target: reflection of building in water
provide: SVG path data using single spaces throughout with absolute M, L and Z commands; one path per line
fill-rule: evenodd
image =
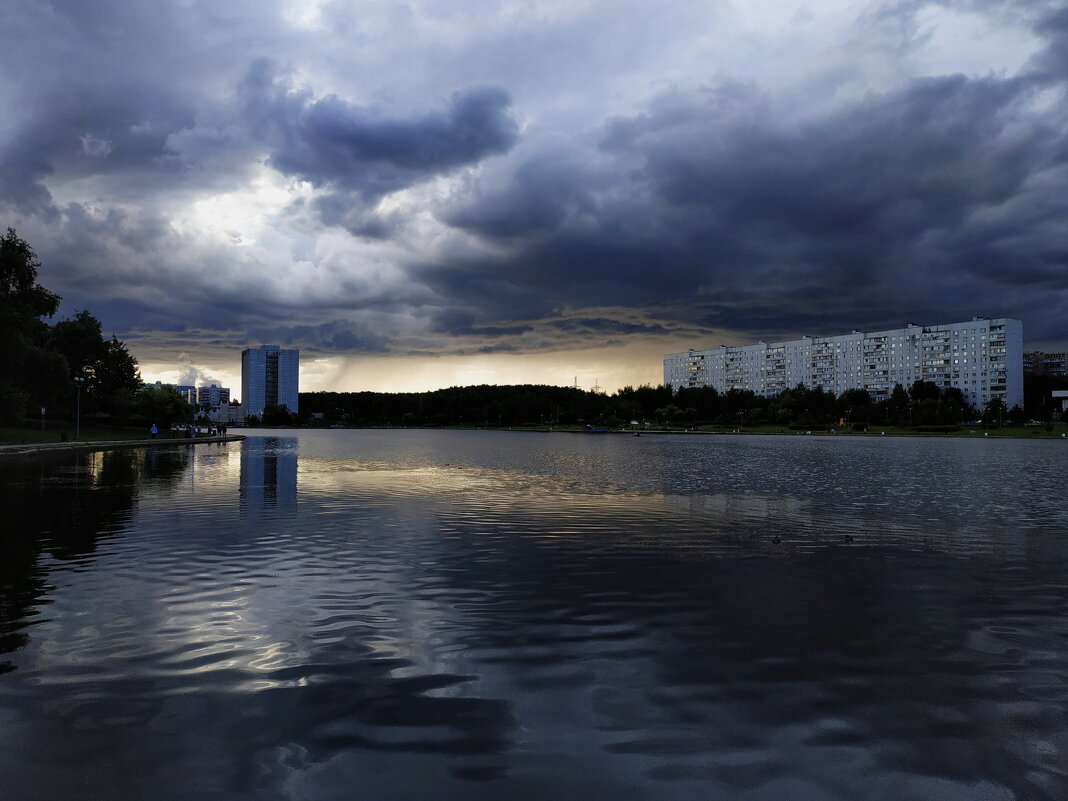
M 297 453 L 281 446 L 278 439 L 272 437 L 259 441 L 248 441 L 241 452 L 240 469 L 240 503 L 242 512 L 269 507 L 281 510 L 296 510 L 297 494 Z

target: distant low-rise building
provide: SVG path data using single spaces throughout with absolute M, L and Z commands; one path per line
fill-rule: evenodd
M 197 388 L 197 404 L 202 407 L 216 408 L 228 404 L 230 399 L 230 389 L 213 384 Z
M 1022 322 L 1015 319 L 974 317 L 971 321 L 927 326 L 911 324 L 905 328 L 822 337 L 804 337 L 798 340 L 702 350 L 698 349 L 664 356 L 664 383 L 672 388 L 710 386 L 723 393 L 732 389 L 749 390 L 759 395 L 773 395 L 800 384 L 822 388 L 837 394 L 856 388 L 866 389 L 875 401 L 887 398 L 897 383 L 907 387 L 919 380 L 932 382 L 940 387 L 958 387 L 968 403 L 981 409 L 991 397 L 1000 396 L 1008 407 L 1023 405 Z
M 1052 353 L 1033 351 L 1024 354 L 1024 372 L 1064 377 L 1068 377 L 1068 353 L 1063 352 L 1057 353 Z

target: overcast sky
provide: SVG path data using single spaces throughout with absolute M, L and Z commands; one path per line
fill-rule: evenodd
M 8 4 L 0 15 L 0 225 L 15 227 L 42 258 L 41 283 L 64 296 L 61 316 L 86 307 L 130 346 L 147 379 L 215 379 L 239 388 L 241 347 L 269 342 L 302 349 L 302 390 L 408 390 L 476 383 L 632 384 L 662 381 L 662 354 L 685 349 L 989 316 L 1020 317 L 1027 348 L 1068 349 L 1068 7 L 1061 2 L 927 1 L 621 0 L 342 2 L 247 0 L 55 0 Z

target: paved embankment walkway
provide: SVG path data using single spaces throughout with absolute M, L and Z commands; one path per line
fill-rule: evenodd
M 83 442 L 35 443 L 7 445 L 0 446 L 0 456 L 31 455 L 69 450 L 108 450 L 120 448 L 143 447 L 171 447 L 187 445 L 241 441 L 246 437 L 242 435 L 226 435 L 224 436 L 203 436 L 194 438 L 182 437 L 178 438 L 160 437 L 153 439 L 123 440 Z

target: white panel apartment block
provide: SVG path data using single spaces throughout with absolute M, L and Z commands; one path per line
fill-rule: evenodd
M 722 393 L 732 389 L 750 390 L 760 395 L 773 395 L 799 384 L 817 387 L 839 394 L 849 389 L 863 388 L 876 400 L 888 398 L 896 383 L 907 388 L 917 380 L 931 381 L 941 387 L 958 387 L 968 403 L 981 409 L 992 396 L 1000 395 L 1008 407 L 1023 405 L 1023 341 L 1021 320 L 977 317 L 968 322 L 929 326 L 910 325 L 900 329 L 845 334 L 827 337 L 806 337 L 793 341 L 689 351 L 664 356 L 664 384 L 673 388 L 712 386 Z
M 219 407 L 230 402 L 230 389 L 213 384 L 209 386 L 204 386 L 197 388 L 197 404 L 202 406 Z

